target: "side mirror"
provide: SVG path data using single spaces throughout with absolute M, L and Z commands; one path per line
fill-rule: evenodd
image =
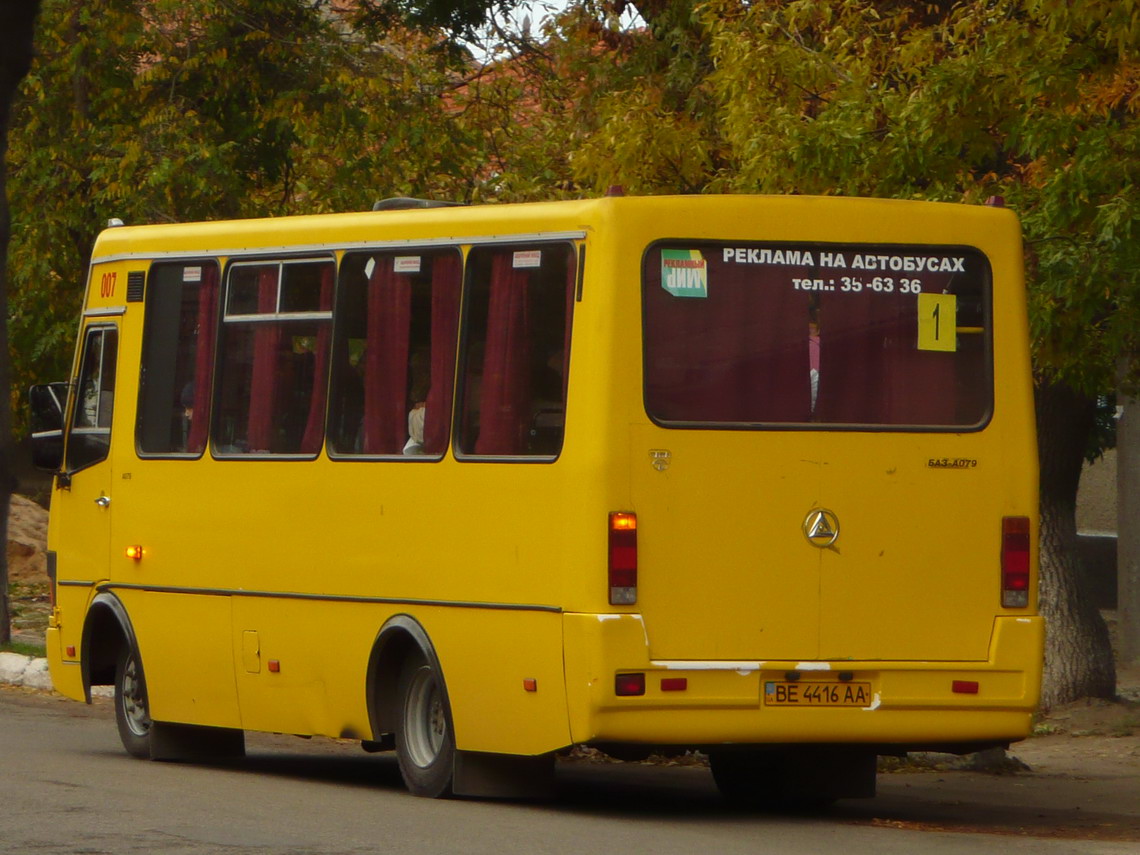
M 39 469 L 55 472 L 60 469 L 63 459 L 63 431 L 67 397 L 69 385 L 65 381 L 31 386 L 29 392 L 32 458 L 33 465 Z

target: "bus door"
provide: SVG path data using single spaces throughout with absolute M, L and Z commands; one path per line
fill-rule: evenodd
M 818 435 L 796 429 L 812 422 L 812 299 L 790 281 L 771 282 L 768 264 L 751 264 L 747 249 L 738 263 L 736 246 L 697 241 L 668 241 L 651 246 L 643 258 L 644 406 L 653 424 L 633 429 L 633 509 L 638 513 L 639 599 L 653 659 L 707 660 L 815 659 L 819 648 L 820 553 L 806 541 L 801 527 L 806 513 L 819 503 L 826 467 Z
M 82 331 L 80 356 L 77 375 L 73 378 L 64 465 L 51 503 L 54 520 L 69 536 L 58 541 L 58 563 L 61 580 L 96 582 L 107 577 L 113 484 L 110 445 L 115 397 L 119 328 L 115 321 L 100 318 L 88 320 Z
M 817 658 L 819 646 L 820 551 L 807 544 L 801 526 L 805 512 L 817 503 L 821 484 L 821 467 L 811 460 L 810 445 L 801 434 L 777 433 L 760 436 L 738 431 L 674 430 L 647 427 L 635 430 L 633 470 L 634 506 L 638 515 L 639 604 L 645 619 L 651 655 L 653 659 L 755 661 L 759 659 L 807 660 Z
M 1003 507 L 1017 506 L 1001 488 L 1017 464 L 999 462 L 993 448 L 989 262 L 979 250 L 962 246 L 665 241 L 650 247 L 643 260 L 644 402 L 653 424 L 633 429 L 633 509 L 638 513 L 639 601 L 654 659 L 781 660 L 838 659 L 985 659 L 996 606 L 996 560 Z M 940 626 L 930 610 L 953 616 Z

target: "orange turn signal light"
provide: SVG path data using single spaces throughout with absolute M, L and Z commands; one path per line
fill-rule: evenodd
M 126 547 L 125 553 L 127 558 L 135 560 L 141 560 L 143 556 L 143 547 L 140 545 L 131 545 Z
M 610 514 L 610 527 L 612 531 L 633 531 L 637 529 L 637 514 L 628 512 L 614 512 Z

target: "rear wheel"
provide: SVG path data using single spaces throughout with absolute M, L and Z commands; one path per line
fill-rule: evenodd
M 117 726 L 122 744 L 128 753 L 138 758 L 149 759 L 152 727 L 145 681 L 140 658 L 132 646 L 126 645 L 120 653 L 116 663 L 114 695 Z
M 399 681 L 400 717 L 396 738 L 396 750 L 399 767 L 407 788 L 415 795 L 433 798 L 451 795 L 455 756 L 455 742 L 446 690 L 438 670 L 421 657 L 406 662 Z
M 875 793 L 876 756 L 868 751 L 827 747 L 798 747 L 789 749 L 759 750 L 737 749 L 710 753 L 710 766 L 718 789 L 727 800 L 741 806 L 804 809 L 816 809 L 827 806 L 840 798 L 871 798 Z
M 734 805 L 743 806 L 777 805 L 781 790 L 781 765 L 773 754 L 736 750 L 711 753 L 709 759 L 714 780 L 722 796 Z

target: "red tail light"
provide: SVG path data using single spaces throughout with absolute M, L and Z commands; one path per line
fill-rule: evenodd
M 620 673 L 615 676 L 615 694 L 619 696 L 641 696 L 645 694 L 645 689 L 646 685 L 644 673 Z
M 609 516 L 608 561 L 609 603 L 615 605 L 630 605 L 636 603 L 637 597 L 637 521 L 636 514 L 627 512 L 611 512 Z
M 1031 531 L 1030 520 L 1026 517 L 1003 517 L 1002 522 L 1002 546 L 1001 561 L 1002 583 L 1002 606 L 1006 608 L 1026 608 L 1029 603 L 1030 564 L 1031 548 Z

